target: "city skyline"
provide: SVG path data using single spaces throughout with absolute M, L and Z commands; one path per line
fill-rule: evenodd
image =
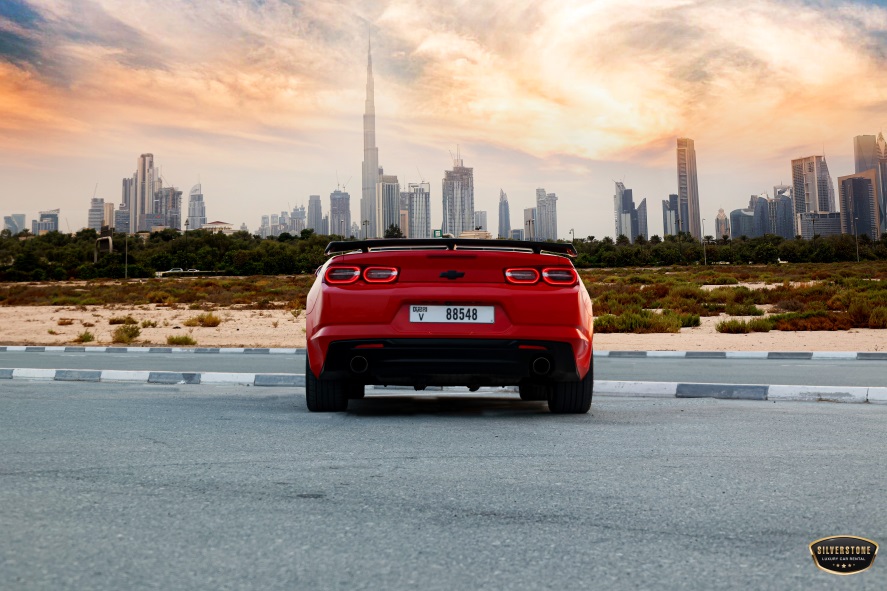
M 398 176 L 401 185 L 431 179 L 431 227 L 441 227 L 439 180 L 457 144 L 474 171 L 475 209 L 496 212 L 500 189 L 507 193 L 515 212 L 533 206 L 540 185 L 558 195 L 559 237 L 611 234 L 612 178 L 624 178 L 639 200 L 658 203 L 677 191 L 673 147 L 677 136 L 695 139 L 701 216 L 711 221 L 719 207 L 729 210 L 776 184 L 791 182 L 789 160 L 825 152 L 833 179 L 854 173 L 853 137 L 878 132 L 886 123 L 880 89 L 887 86 L 883 57 L 873 50 L 887 27 L 887 9 L 874 2 L 843 2 L 838 10 L 806 2 L 756 2 L 739 6 L 724 2 L 655 2 L 655 10 L 626 10 L 628 3 L 477 3 L 457 13 L 429 2 L 290 7 L 281 1 L 246 7 L 225 1 L 206 6 L 167 0 L 150 9 L 123 2 L 27 2 L 11 0 L 0 13 L 5 43 L 0 43 L 0 99 L 8 115 L 0 125 L 0 209 L 34 218 L 39 209 L 62 208 L 61 229 L 85 227 L 93 188 L 105 203 L 119 204 L 119 179 L 132 171 L 134 154 L 163 154 L 165 181 L 181 190 L 202 182 L 212 218 L 255 226 L 260 214 L 334 190 L 337 179 L 359 176 L 368 30 L 374 40 L 376 144 L 384 156 L 386 173 Z M 849 76 L 865 79 L 870 92 L 850 95 L 841 89 Z M 802 32 L 785 25 L 800 17 L 808 24 Z M 694 44 L 687 45 L 685 30 L 694 30 Z M 804 95 L 789 91 L 802 83 Z

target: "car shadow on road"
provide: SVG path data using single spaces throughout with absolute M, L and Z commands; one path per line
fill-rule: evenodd
M 467 396 L 376 396 L 349 401 L 348 414 L 363 416 L 443 415 L 476 416 L 506 415 L 510 417 L 519 416 L 532 417 L 549 414 L 547 402 L 529 402 L 514 398 Z

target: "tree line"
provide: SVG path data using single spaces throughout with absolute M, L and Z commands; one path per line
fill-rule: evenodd
M 153 233 L 146 239 L 117 234 L 110 235 L 114 248 L 110 253 L 104 240 L 100 252 L 96 252 L 97 232 L 86 229 L 72 235 L 54 232 L 32 237 L 27 231 L 14 236 L 6 229 L 0 235 L 0 281 L 31 281 L 137 277 L 153 277 L 155 272 L 176 268 L 201 270 L 227 275 L 283 275 L 313 273 L 326 259 L 324 249 L 330 240 L 343 240 L 340 236 L 323 236 L 306 229 L 298 235 L 285 234 L 264 239 L 246 232 L 238 232 L 228 235 L 195 230 L 184 233 L 170 229 Z M 887 260 L 887 233 L 876 241 L 863 236 L 846 235 L 787 240 L 770 235 L 757 238 L 715 239 L 708 237 L 702 243 L 685 234 L 676 236 L 640 238 L 633 244 L 625 237 L 597 239 L 593 236 L 574 240 L 578 255 L 575 260 L 577 267 L 613 267 L 715 264 L 755 264 L 817 262 L 825 263 L 862 260 Z M 399 229 L 389 229 L 391 237 L 400 235 Z

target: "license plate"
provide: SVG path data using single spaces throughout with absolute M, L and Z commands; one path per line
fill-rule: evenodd
M 491 324 L 495 322 L 493 306 L 424 306 L 412 305 L 410 309 L 410 322 L 421 323 L 478 323 Z

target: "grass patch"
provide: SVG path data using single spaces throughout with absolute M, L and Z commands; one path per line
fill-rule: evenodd
M 156 321 L 152 320 L 143 320 L 141 323 L 141 328 L 156 328 L 158 325 Z
M 177 346 L 193 346 L 197 344 L 196 340 L 189 335 L 169 335 L 167 338 L 167 344 Z
M 84 343 L 93 342 L 95 339 L 94 335 L 90 331 L 86 330 L 78 335 L 72 342 L 79 343 Z
M 115 329 L 112 335 L 112 343 L 120 343 L 127 344 L 131 343 L 140 336 L 141 330 L 137 324 L 124 324 Z

